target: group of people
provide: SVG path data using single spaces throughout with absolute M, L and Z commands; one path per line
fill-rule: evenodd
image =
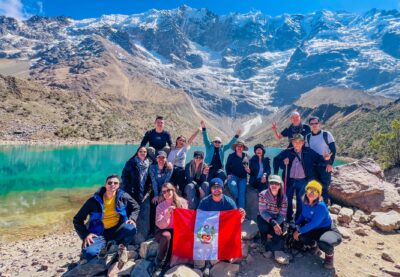
M 159 250 L 155 262 L 156 266 L 164 267 L 178 263 L 181 258 L 172 256 L 173 218 L 174 208 L 197 209 L 208 211 L 222 211 L 240 208 L 243 222 L 246 216 L 246 192 L 248 184 L 259 192 L 259 214 L 257 220 L 262 242 L 268 252 L 281 264 L 289 263 L 289 257 L 285 250 L 285 238 L 288 228 L 295 229 L 292 236 L 295 241 L 300 241 L 314 253 L 318 253 L 320 249 L 325 252 L 324 266 L 333 269 L 333 247 L 340 243 L 341 238 L 330 217 L 327 206 L 329 199 L 328 191 L 336 150 L 334 138 L 330 132 L 321 129 L 320 119 L 313 117 L 308 120 L 309 125 L 302 123 L 299 112 L 293 112 L 291 116 L 291 125 L 279 133 L 277 124 L 273 122 L 272 129 L 277 139 L 288 137 L 290 145 L 273 159 L 273 172 L 264 146 L 258 143 L 254 147 L 254 154 L 251 158 L 248 153 L 248 146 L 239 138 L 241 131 L 237 131 L 232 139 L 224 145 L 220 137 L 215 137 L 211 142 L 204 121 L 199 124 L 201 128 L 195 131 L 189 139 L 183 136 L 178 136 L 173 146 L 171 136 L 164 128 L 164 117 L 157 116 L 154 129 L 147 131 L 135 155 L 126 162 L 121 177 L 114 175 L 107 177 L 104 186 L 89 199 L 78 212 L 73 221 L 76 230 L 83 241 L 82 257 L 87 260 L 106 252 L 110 242 L 115 241 L 119 243 L 118 260 L 110 270 L 119 271 L 127 260 L 127 246 L 134 240 L 139 212 L 147 198 L 151 198 L 150 213 L 150 236 L 154 236 L 159 245 Z M 195 151 L 192 159 L 186 163 L 188 149 L 201 130 L 205 151 Z M 205 261 L 194 261 L 194 266 L 201 269 L 206 265 Z M 296 211 L 294 216 L 292 201 L 296 195 Z M 225 165 L 225 152 L 230 149 L 234 151 L 228 155 Z M 278 174 L 281 169 L 283 180 Z M 85 220 L 90 217 L 86 225 Z

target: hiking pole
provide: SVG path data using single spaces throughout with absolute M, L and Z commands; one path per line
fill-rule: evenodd
M 286 195 L 287 181 L 288 164 L 285 164 L 285 169 L 284 184 L 284 195 Z

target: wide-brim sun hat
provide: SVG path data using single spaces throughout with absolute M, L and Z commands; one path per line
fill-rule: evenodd
M 233 144 L 231 148 L 235 151 L 236 150 L 236 146 L 241 145 L 243 146 L 245 152 L 246 150 L 247 152 L 248 148 L 245 144 L 244 141 L 240 140 L 237 141 L 237 142 Z

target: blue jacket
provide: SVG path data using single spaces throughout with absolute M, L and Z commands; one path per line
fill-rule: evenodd
M 309 232 L 316 229 L 327 228 L 331 228 L 332 221 L 328 209 L 326 205 L 323 201 L 319 201 L 317 204 L 311 205 L 302 203 L 302 212 L 300 216 L 296 222 L 296 225 L 300 225 L 299 232 L 302 234 Z
M 249 164 L 249 165 L 251 172 L 250 171 L 249 185 L 253 185 L 254 183 L 257 179 L 257 174 L 258 176 L 260 166 L 259 165 L 259 160 L 257 155 L 255 155 L 250 159 Z M 265 172 L 267 175 L 267 179 L 268 181 L 268 177 L 271 173 L 270 160 L 268 157 L 264 156 L 264 157 L 262 160 L 264 174 Z
M 92 197 L 88 199 L 78 212 L 73 219 L 73 224 L 76 231 L 82 240 L 86 238 L 88 234 L 92 233 L 98 235 L 102 235 L 104 231 L 104 226 L 102 221 L 104 214 L 104 207 L 103 196 L 106 190 L 104 187 L 101 187 Z M 129 194 L 125 192 L 120 188 L 116 193 L 116 197 L 115 201 L 116 205 L 116 211 L 120 216 L 120 222 L 124 222 L 130 219 L 136 221 L 139 214 L 140 208 L 138 204 Z M 88 222 L 85 227 L 84 222 L 89 214 L 90 217 Z
M 210 140 L 206 128 L 202 128 L 203 142 L 206 150 L 205 151 L 206 155 L 205 156 L 205 162 L 206 164 L 210 164 L 212 160 L 214 153 L 214 145 Z M 223 166 L 224 162 L 224 155 L 225 151 L 226 151 L 231 148 L 231 147 L 237 140 L 239 136 L 235 135 L 228 144 L 224 145 L 221 144 L 219 148 L 219 152 L 222 164 Z
M 173 173 L 173 168 L 169 169 L 167 169 L 165 165 L 162 170 L 159 170 L 159 168 L 158 164 L 152 164 L 149 169 L 149 173 L 151 180 L 154 196 L 159 196 L 162 185 L 170 181 L 171 177 Z
M 315 179 L 315 174 L 316 166 L 323 164 L 327 164 L 323 157 L 313 150 L 308 147 L 303 146 L 301 156 L 304 171 L 306 178 L 306 180 L 310 180 Z M 296 156 L 294 148 L 288 148 L 279 153 L 274 159 L 273 162 L 274 174 L 278 174 L 280 168 L 284 170 L 282 176 L 285 176 L 285 166 L 283 162 L 284 158 L 289 158 L 288 171 L 288 178 L 290 175 L 290 171 L 292 163 Z

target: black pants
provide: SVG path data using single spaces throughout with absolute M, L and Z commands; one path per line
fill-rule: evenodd
M 328 204 L 329 196 L 328 191 L 329 193 L 329 188 L 331 181 L 331 174 L 330 172 L 326 172 L 326 166 L 324 165 L 322 166 L 317 166 L 316 171 L 316 178 L 322 185 L 322 196 L 325 203 Z
M 176 166 L 174 166 L 173 173 L 171 177 L 171 183 L 172 183 L 178 188 L 178 192 L 179 192 L 182 197 L 183 195 L 186 184 L 185 176 L 185 172 L 184 168 Z
M 334 247 L 340 244 L 342 239 L 340 234 L 336 227 L 333 223 L 332 226 L 328 228 L 321 228 L 312 230 L 309 232 L 300 235 L 299 239 L 306 245 L 312 245 L 316 242 L 321 250 L 327 254 L 331 256 L 334 252 Z
M 254 188 L 258 190 L 258 192 L 260 192 L 268 188 L 268 182 L 263 183 L 261 182 L 261 178 L 258 178 L 250 185 Z
M 223 169 L 216 169 L 213 167 L 211 167 L 211 168 L 208 175 L 207 181 L 209 182 L 214 178 L 220 178 L 223 182 L 225 181 L 227 177 Z
M 261 236 L 261 240 L 263 244 L 264 244 L 267 251 L 282 251 L 284 248 L 284 237 L 281 235 L 276 235 L 272 224 L 266 221 L 259 215 L 257 217 L 257 223 Z M 268 234 L 272 235 L 272 237 L 271 241 L 267 241 L 267 236 Z M 284 224 L 281 224 L 282 231 L 284 232 Z

